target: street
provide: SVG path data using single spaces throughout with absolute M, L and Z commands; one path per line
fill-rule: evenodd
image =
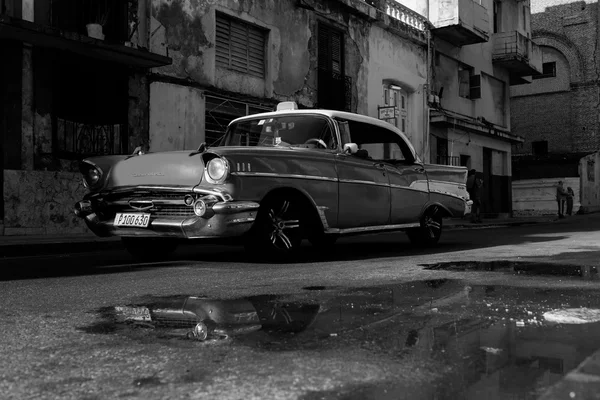
M 319 254 L 308 245 L 296 263 L 247 263 L 243 248 L 212 245 L 182 247 L 171 262 L 135 263 L 124 250 L 53 255 L 24 255 L 0 259 L 0 343 L 3 361 L 0 365 L 0 398 L 5 399 L 185 399 L 401 399 L 564 398 L 548 390 L 600 347 L 600 286 L 597 268 L 600 251 L 600 214 L 590 214 L 537 225 L 446 230 L 435 249 L 413 249 L 404 233 L 343 238 L 326 254 Z M 208 317 L 248 316 L 210 331 L 206 338 L 199 338 L 180 320 L 170 325 L 155 317 L 171 305 L 188 303 L 209 309 Z M 599 398 L 598 381 L 582 381 L 566 393 L 567 398 Z

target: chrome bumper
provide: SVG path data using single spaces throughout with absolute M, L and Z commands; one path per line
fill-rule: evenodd
M 83 219 L 90 230 L 100 237 L 112 236 L 133 237 L 174 237 L 184 239 L 221 238 L 241 236 L 249 230 L 256 217 L 256 213 L 259 207 L 259 203 L 247 201 L 218 202 L 207 209 L 207 213 L 203 216 L 172 218 L 151 217 L 148 227 L 144 228 L 124 227 L 114 227 L 114 217 L 104 221 L 100 219 L 90 200 L 83 200 L 75 204 L 74 210 L 75 214 Z

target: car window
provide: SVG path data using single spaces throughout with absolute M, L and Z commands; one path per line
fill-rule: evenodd
M 415 161 L 408 145 L 403 138 L 391 130 L 367 123 L 349 120 L 338 121 L 348 125 L 348 133 L 343 136 L 343 144 L 348 143 L 356 143 L 360 149 L 365 151 L 360 152 L 359 156 L 372 160 L 385 162 L 393 164 L 400 163 L 411 163 Z
M 283 115 L 242 121 L 229 126 L 228 131 L 224 139 L 219 145 L 224 146 L 271 146 L 308 148 L 320 150 L 326 150 L 337 149 L 337 140 L 326 117 L 315 115 L 305 115 Z

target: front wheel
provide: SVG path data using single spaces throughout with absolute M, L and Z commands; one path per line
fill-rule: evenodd
M 135 258 L 142 261 L 161 261 L 169 258 L 174 253 L 178 246 L 178 242 L 176 239 L 168 238 L 155 238 L 133 237 L 122 237 L 121 240 L 126 250 Z
M 246 250 L 252 255 L 262 258 L 280 257 L 282 256 L 286 257 L 296 253 L 300 246 L 303 238 L 304 216 L 305 215 L 302 203 L 293 197 L 288 198 L 284 197 L 274 197 L 266 202 L 259 210 L 255 224 L 249 233 L 245 245 Z
M 443 228 L 442 213 L 439 208 L 439 207 L 435 206 L 427 210 L 426 210 L 421 219 L 419 228 L 408 229 L 406 233 L 410 241 L 414 244 L 421 246 L 432 246 L 438 243 L 442 233 Z

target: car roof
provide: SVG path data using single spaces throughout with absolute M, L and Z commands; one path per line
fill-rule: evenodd
M 237 118 L 231 121 L 229 125 L 234 123 L 262 118 L 276 117 L 286 115 L 320 115 L 332 118 L 338 117 L 337 118 L 353 120 L 353 121 L 366 123 L 378 126 L 392 131 L 405 140 L 408 144 L 414 156 L 418 158 L 415 150 L 410 140 L 397 128 L 389 123 L 370 116 L 348 112 L 324 109 L 286 109 L 284 110 L 253 114 Z

